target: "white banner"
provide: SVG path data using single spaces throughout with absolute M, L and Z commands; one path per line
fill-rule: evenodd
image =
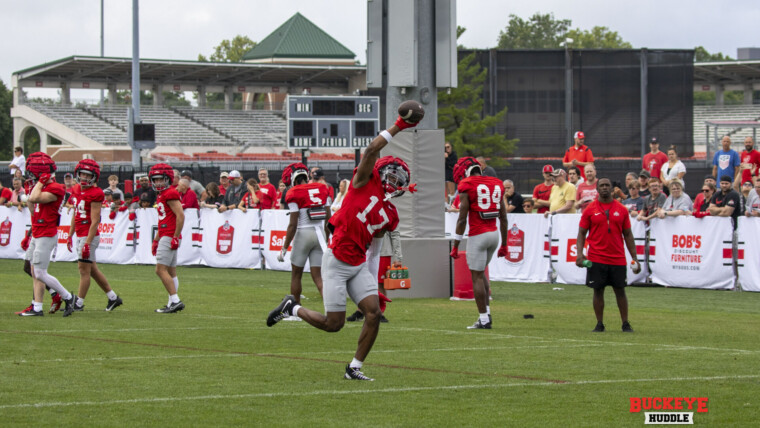
M 267 269 L 283 271 L 290 271 L 291 267 L 290 254 L 291 256 L 292 244 L 287 253 L 283 262 L 278 262 L 277 257 L 283 246 L 290 217 L 288 210 L 263 210 L 262 215 L 262 238 L 263 245 L 262 252 Z M 308 267 L 308 260 L 306 264 Z
M 508 254 L 506 258 L 498 258 L 495 254 L 489 265 L 489 280 L 499 281 L 543 282 L 547 280 L 547 274 L 549 267 L 549 258 L 542 257 L 543 253 L 546 231 L 548 227 L 548 220 L 541 215 L 525 214 L 509 214 L 507 218 L 508 222 L 507 242 Z
M 636 282 L 640 283 L 645 282 L 650 273 L 645 262 L 646 225 L 646 222 L 637 221 L 633 216 L 631 219 L 631 229 L 636 247 L 637 260 L 641 267 L 641 272 L 638 274 L 634 274 L 630 266 L 631 258 L 627 250 L 627 246 L 625 249 L 627 268 L 627 283 L 630 284 Z
M 446 238 L 451 238 L 455 235 L 456 225 L 457 220 L 459 216 L 459 212 L 445 212 L 445 219 L 444 230 Z M 468 236 L 469 230 L 469 225 L 468 223 L 465 230 L 464 237 Z
M 567 284 L 585 284 L 586 276 L 586 269 L 577 267 L 575 264 L 577 257 L 577 248 L 576 244 L 581 214 L 560 214 L 551 217 L 552 225 L 552 263 L 555 269 L 557 276 L 557 282 Z M 585 255 L 587 248 L 584 248 Z
M 201 214 L 199 231 L 202 235 L 202 244 L 200 249 L 202 262 L 211 267 L 244 268 L 250 269 L 260 268 L 261 258 L 258 250 L 260 246 L 259 241 L 259 215 L 258 210 L 249 210 L 245 213 L 239 210 L 233 210 L 222 213 L 212 209 L 204 209 Z
M 0 206 L 0 258 L 15 259 L 22 259 L 24 255 L 24 251 L 20 248 L 20 242 L 24 239 L 27 229 L 31 227 L 30 220 L 30 213 L 26 207 L 20 211 L 15 207 L 10 207 Z
M 706 217 L 701 219 L 681 216 L 680 217 L 660 219 L 651 222 L 650 235 L 650 266 L 652 270 L 652 281 L 658 284 L 677 287 L 713 289 L 731 289 L 734 285 L 734 277 L 732 265 L 732 231 L 731 219 L 726 217 Z
M 197 265 L 201 263 L 201 258 L 202 234 L 199 233 L 200 228 L 199 209 L 184 209 L 184 223 L 181 235 L 182 239 L 177 254 L 177 264 L 182 266 L 189 265 Z
M 738 224 L 738 275 L 742 290 L 749 291 L 760 292 L 760 240 L 756 239 L 760 236 L 760 218 L 755 217 L 749 218 L 740 216 Z
M 128 239 L 134 231 L 134 222 L 128 220 L 128 212 L 117 212 L 116 216 L 112 221 L 109 217 L 110 213 L 110 208 L 101 209 L 101 221 L 98 228 L 100 235 L 100 242 L 96 252 L 96 262 L 101 263 L 124 264 L 133 264 L 135 255 L 135 247 L 132 239 Z
M 67 244 L 72 217 L 75 213 L 73 208 L 69 209 L 62 206 L 58 230 L 58 243 L 51 259 L 57 262 L 64 261 L 77 261 L 76 253 L 68 251 Z M 75 245 L 72 250 L 76 251 Z
M 155 208 L 139 208 L 134 212 L 136 213 L 135 228 L 135 234 L 136 242 L 134 263 L 141 264 L 156 265 L 156 259 L 152 254 L 152 242 L 157 231 L 158 219 L 158 215 Z

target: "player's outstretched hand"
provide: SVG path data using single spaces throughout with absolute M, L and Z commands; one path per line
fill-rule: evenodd
M 67 248 L 69 252 L 73 252 L 73 236 L 71 235 L 70 234 L 67 240 Z
M 153 241 L 152 242 L 152 247 L 151 251 L 153 256 L 157 256 L 158 242 L 159 241 L 155 240 Z
M 506 258 L 507 256 L 507 247 L 505 244 L 498 249 L 497 257 L 501 257 Z
M 458 247 L 454 247 L 450 253 L 450 257 L 454 259 L 458 259 L 459 258 Z
M 179 237 L 175 237 L 177 236 L 174 237 L 173 236 L 170 244 L 170 248 L 173 250 L 177 250 L 179 246 L 180 242 Z
M 82 248 L 82 258 L 86 260 L 90 258 L 90 245 L 86 243 L 85 243 Z
M 399 116 L 396 121 L 395 124 L 400 130 L 402 130 L 415 127 L 418 123 L 419 122 L 410 123 L 403 119 Z
M 283 262 L 284 262 L 286 251 L 287 253 L 287 248 L 283 248 L 279 254 L 278 253 L 277 260 L 282 263 Z

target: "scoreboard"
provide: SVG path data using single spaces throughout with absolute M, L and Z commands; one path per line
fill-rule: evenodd
M 287 100 L 288 130 L 287 134 L 288 148 L 295 149 L 323 149 L 327 148 L 346 149 L 358 149 L 366 147 L 379 133 L 380 104 L 378 96 L 296 96 L 288 95 Z

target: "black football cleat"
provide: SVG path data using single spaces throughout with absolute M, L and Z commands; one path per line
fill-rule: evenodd
M 605 327 L 603 323 L 602 322 L 598 322 L 596 326 L 592 331 L 593 332 L 603 332 L 605 331 Z
M 352 368 L 349 363 L 346 367 L 344 378 L 348 380 L 355 380 L 374 381 L 374 379 L 370 378 L 363 374 L 363 372 L 358 368 Z
M 184 302 L 180 301 L 176 303 L 171 303 L 164 307 L 156 309 L 155 312 L 160 313 L 176 313 L 184 309 L 185 307 Z
M 622 324 L 622 332 L 624 332 L 633 333 L 634 331 L 632 327 L 628 321 L 627 321 Z
M 296 302 L 293 295 L 287 295 L 279 305 L 269 313 L 266 322 L 267 326 L 270 327 L 274 325 L 283 319 L 283 318 L 292 316 L 292 309 Z
M 490 321 L 484 324 L 478 319 L 472 326 L 468 326 L 467 329 L 492 329 L 492 324 Z
M 72 294 L 70 299 L 66 300 L 64 300 L 65 304 L 65 308 L 63 313 L 63 317 L 67 317 L 69 316 L 74 312 L 76 304 L 77 296 L 73 294 Z
M 351 315 L 346 318 L 346 321 L 352 322 L 359 321 L 364 319 L 364 315 L 361 311 L 357 310 Z
M 122 305 L 123 303 L 122 299 L 121 298 L 117 296 L 115 300 L 109 300 L 109 301 L 106 308 L 105 307 L 105 311 L 111 311 L 117 307 Z

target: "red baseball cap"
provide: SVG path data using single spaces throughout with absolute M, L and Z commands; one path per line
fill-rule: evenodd
M 543 167 L 543 173 L 552 173 L 554 170 L 554 168 L 550 165 L 548 164 Z
M 574 138 L 583 139 L 585 139 L 585 134 L 581 131 L 579 131 L 574 134 Z

